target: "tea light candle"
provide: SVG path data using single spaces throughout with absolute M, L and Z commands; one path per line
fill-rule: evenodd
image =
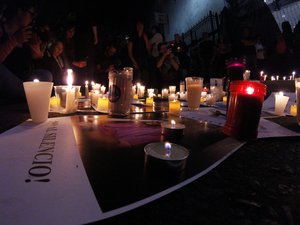
M 161 133 L 166 136 L 166 137 L 170 139 L 171 138 L 177 138 L 181 137 L 184 133 L 185 125 L 180 123 L 176 123 L 176 121 L 174 120 L 169 121 L 161 123 Z
M 168 98 L 168 89 L 162 89 L 162 98 Z
M 283 116 L 284 115 L 284 111 L 286 107 L 287 103 L 289 99 L 289 97 L 288 96 L 284 96 L 283 93 L 284 92 L 280 92 L 276 94 L 275 95 L 275 114 L 279 116 Z
M 107 113 L 108 111 L 108 99 L 104 94 L 103 96 L 98 98 L 97 107 L 97 111 L 103 112 Z
M 295 117 L 297 114 L 297 105 L 296 104 L 292 104 L 290 107 L 290 114 Z
M 185 160 L 189 155 L 189 150 L 182 146 L 173 143 L 167 142 L 157 142 L 155 143 L 151 143 L 145 146 L 144 151 L 147 156 L 149 156 L 153 157 L 157 159 L 171 161 L 178 161 Z
M 146 100 L 146 106 L 153 106 L 153 97 L 147 97 Z
M 179 114 L 180 112 L 180 101 L 176 100 L 178 99 L 174 99 L 171 101 L 169 101 L 169 112 L 172 114 Z

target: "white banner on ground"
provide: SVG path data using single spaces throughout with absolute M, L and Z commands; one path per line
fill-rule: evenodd
M 75 140 L 70 118 L 64 117 L 62 118 L 53 118 L 44 123 L 38 125 L 28 121 L 0 135 L 0 175 L 1 179 L 0 184 L 0 224 L 52 224 L 81 224 L 93 221 L 99 219 L 102 213 L 93 192 L 84 169 Z

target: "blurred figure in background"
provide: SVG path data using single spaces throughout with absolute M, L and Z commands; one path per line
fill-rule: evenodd
M 149 71 L 150 67 L 149 63 L 150 49 L 149 40 L 147 35 L 145 31 L 144 23 L 140 20 L 136 20 L 138 21 L 135 24 L 135 28 L 132 35 L 130 37 L 128 41 L 127 47 L 128 49 L 128 55 L 131 61 L 134 71 L 133 82 L 140 82 L 147 86 L 150 84 L 150 75 Z

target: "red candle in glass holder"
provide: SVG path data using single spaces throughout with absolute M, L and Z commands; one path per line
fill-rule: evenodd
M 233 81 L 230 85 L 230 92 L 231 92 L 227 114 L 226 122 L 223 131 L 226 134 L 240 140 L 248 140 L 257 138 L 257 132 L 262 106 L 266 92 L 266 85 L 256 81 Z

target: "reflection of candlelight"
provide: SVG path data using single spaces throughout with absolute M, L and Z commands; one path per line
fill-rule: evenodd
M 171 155 L 171 148 L 172 148 L 170 143 L 168 142 L 166 142 L 164 147 L 165 147 L 166 152 L 165 155 L 166 157 L 170 157 Z

